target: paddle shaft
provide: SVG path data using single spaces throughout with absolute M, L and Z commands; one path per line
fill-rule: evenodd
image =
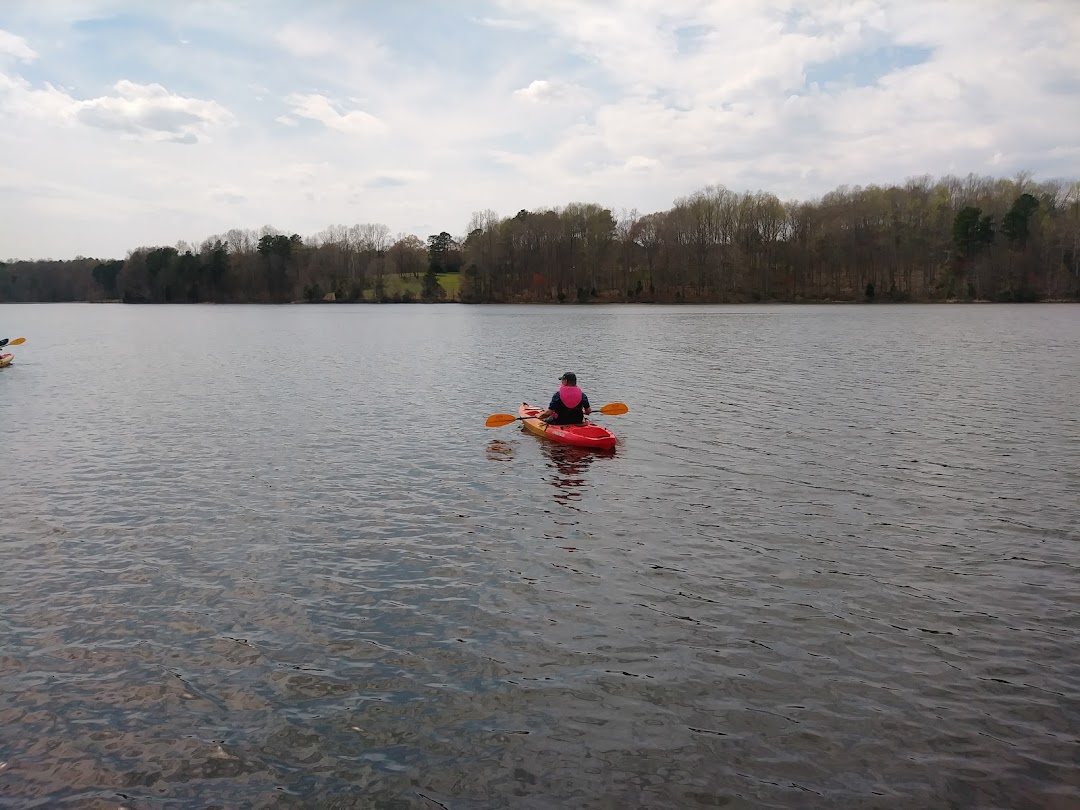
M 492 414 L 486 421 L 486 427 L 502 427 L 517 421 L 538 417 L 534 416 L 514 416 L 510 414 Z M 625 403 L 617 402 L 613 402 L 605 405 L 590 414 L 597 412 L 607 415 L 621 415 L 627 413 L 628 409 Z M 537 413 L 547 409 L 537 408 Z

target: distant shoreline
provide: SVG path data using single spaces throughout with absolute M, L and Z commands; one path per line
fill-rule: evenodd
M 1080 304 L 1080 299 L 1065 298 L 1034 301 L 996 301 L 985 299 L 939 299 L 896 301 L 865 301 L 845 299 L 813 300 L 725 301 L 606 301 L 572 302 L 544 301 L 462 302 L 457 300 L 413 301 L 409 302 L 389 301 L 297 301 L 281 302 L 247 301 L 223 302 L 212 301 L 198 302 L 125 302 L 121 300 L 22 301 L 0 301 L 1 305 L 91 304 L 96 305 L 111 304 L 137 307 L 174 306 L 370 306 L 458 305 L 483 307 L 488 306 L 556 306 L 569 308 L 607 306 L 669 306 L 678 307 L 711 306 L 746 307 L 775 306 L 858 306 L 875 307 L 886 306 L 951 305 L 976 306 Z

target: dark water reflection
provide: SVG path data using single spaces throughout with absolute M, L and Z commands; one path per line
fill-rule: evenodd
M 503 808 L 593 807 L 1068 808 L 1080 806 L 1080 566 L 1075 558 L 1080 538 L 1080 311 L 1075 307 L 540 308 L 0 306 L 7 331 L 33 340 L 0 376 L 5 492 L 0 525 L 0 807 L 272 807 Z M 604 421 L 622 440 L 612 454 L 562 447 L 510 427 L 485 430 L 484 416 L 548 397 L 559 374 L 572 366 L 593 401 L 627 401 L 630 414 Z M 520 352 L 538 333 L 556 333 L 590 351 L 572 364 Z

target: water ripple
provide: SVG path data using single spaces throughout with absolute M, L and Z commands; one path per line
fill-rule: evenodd
M 5 306 L 11 330 L 34 337 L 0 378 L 8 479 L 0 540 L 0 804 L 22 807 L 749 807 L 1068 807 L 1080 805 L 1080 684 L 1076 547 L 1080 536 L 1079 320 L 1074 307 L 121 307 Z M 547 397 L 570 366 L 595 402 L 628 401 L 630 414 L 604 420 L 622 439 L 612 454 L 563 449 L 513 428 L 485 431 L 483 416 Z M 539 333 L 588 350 L 557 363 L 530 349 Z

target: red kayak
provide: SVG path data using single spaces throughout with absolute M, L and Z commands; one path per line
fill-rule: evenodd
M 606 450 L 614 448 L 617 442 L 616 436 L 610 431 L 587 420 L 581 425 L 551 425 L 534 417 L 545 409 L 523 403 L 518 410 L 518 414 L 527 430 L 535 434 L 555 442 L 579 447 Z

